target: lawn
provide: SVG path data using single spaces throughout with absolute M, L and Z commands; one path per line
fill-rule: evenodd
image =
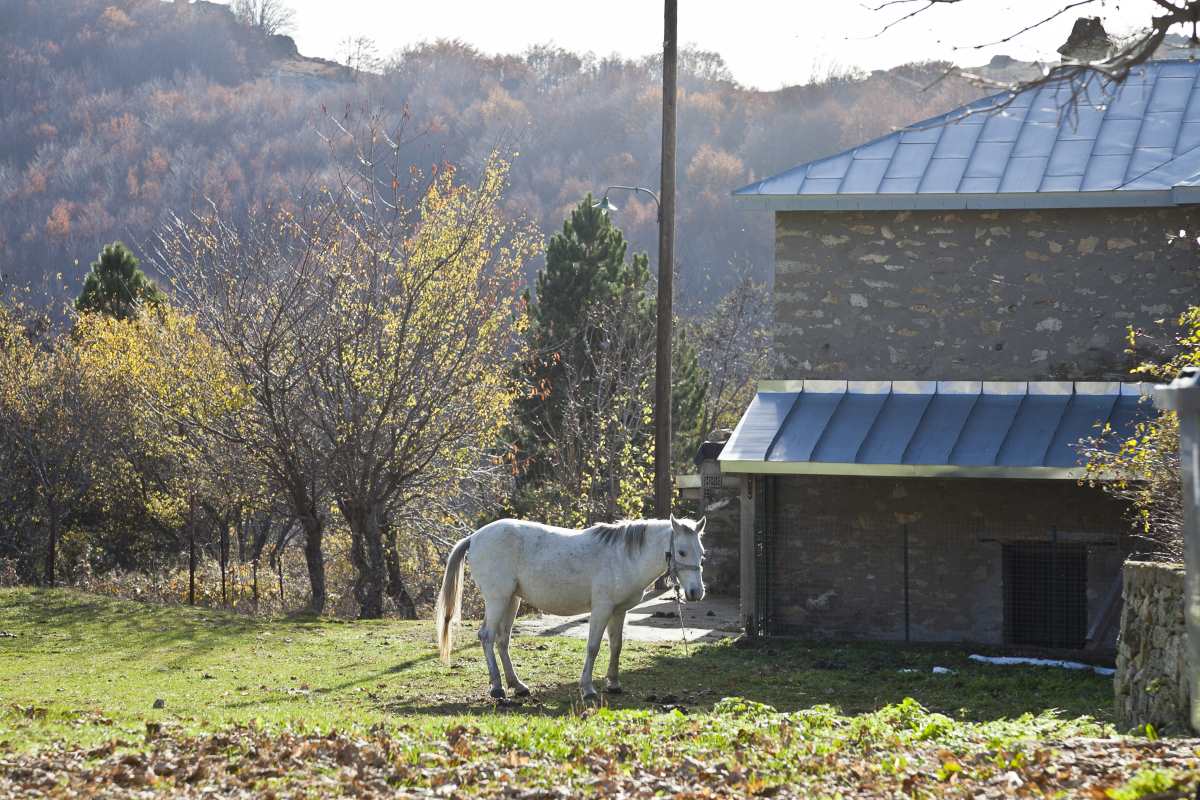
M 966 793 L 989 786 L 1004 794 L 1019 787 L 1111 789 L 1134 775 L 1137 759 L 1158 758 L 1157 771 L 1137 778 L 1156 791 L 1192 765 L 1194 743 L 1111 738 L 1111 678 L 1059 670 L 978 665 L 963 650 L 799 643 L 739 650 L 728 642 L 694 645 L 686 658 L 679 644 L 627 642 L 623 658 L 625 695 L 607 697 L 605 709 L 585 709 L 575 685 L 584 642 L 558 637 L 517 638 L 513 645 L 514 663 L 534 696 L 520 704 L 490 701 L 480 649 L 467 629 L 449 669 L 436 660 L 429 622 L 344 622 L 308 619 L 260 620 L 208 610 L 144 605 L 70 592 L 0 589 L 0 794 L 16 786 L 50 793 L 107 786 L 230 791 L 386 792 L 397 787 L 446 795 L 502 794 L 519 785 L 526 792 L 644 793 L 689 790 L 722 794 Z

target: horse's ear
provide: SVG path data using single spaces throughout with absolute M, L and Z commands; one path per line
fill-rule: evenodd
M 669 518 L 672 525 L 676 527 L 678 527 L 678 521 L 673 514 L 674 513 L 671 513 Z
M 704 530 L 706 522 L 706 517 L 702 517 L 698 522 L 696 526 L 695 531 L 697 535 L 701 535 Z

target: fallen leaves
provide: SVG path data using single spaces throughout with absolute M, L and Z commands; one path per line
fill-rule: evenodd
M 0 794 L 33 797 L 185 795 L 234 797 L 351 794 L 366 798 L 393 796 L 399 791 L 419 797 L 559 798 L 585 793 L 607 797 L 804 797 L 813 794 L 876 797 L 1037 797 L 1062 793 L 1074 797 L 1106 798 L 1151 765 L 1173 789 L 1168 797 L 1184 796 L 1200 775 L 1196 740 L 1075 739 L 1036 743 L 1021 751 L 992 749 L 987 742 L 964 742 L 954 747 L 922 745 L 900 753 L 848 746 L 821 753 L 800 735 L 788 746 L 768 735 L 759 745 L 736 749 L 696 747 L 696 741 L 662 742 L 651 759 L 639 761 L 615 724 L 612 746 L 593 746 L 570 759 L 503 745 L 472 725 L 447 725 L 440 741 L 377 728 L 367 734 L 266 732 L 256 727 L 238 727 L 219 734 L 194 737 L 179 735 L 155 723 L 147 723 L 145 743 L 113 741 L 92 749 L 60 745 L 35 754 L 0 755 Z

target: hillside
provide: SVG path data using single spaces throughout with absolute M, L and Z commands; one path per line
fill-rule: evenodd
M 658 62 L 582 55 L 542 46 L 518 55 L 485 55 L 457 41 L 417 45 L 389 59 L 381 74 L 359 74 L 328 61 L 302 57 L 288 37 L 268 37 L 238 24 L 223 5 L 142 0 L 0 0 L 0 74 L 0 272 L 7 282 L 72 295 L 84 267 L 103 243 L 119 237 L 145 251 L 165 217 L 211 203 L 234 218 L 288 195 L 329 170 L 330 149 L 317 132 L 338 121 L 379 111 L 412 133 L 402 155 L 419 168 L 450 161 L 470 174 L 495 146 L 517 153 L 507 205 L 552 232 L 579 198 L 611 184 L 658 185 L 660 109 Z M 729 191 L 754 179 L 845 147 L 968 100 L 980 90 L 960 80 L 934 81 L 945 65 L 917 64 L 865 75 L 832 73 L 778 92 L 758 92 L 738 86 L 717 54 L 689 51 L 682 54 L 679 117 L 679 284 L 684 307 L 711 299 L 729 288 L 737 271 L 768 276 L 772 241 L 767 215 L 733 207 Z M 655 252 L 656 223 L 651 201 L 616 194 L 620 221 L 636 248 Z M 1006 76 L 1030 66 L 1004 64 Z

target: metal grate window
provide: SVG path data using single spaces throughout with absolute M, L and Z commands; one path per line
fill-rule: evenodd
M 1005 641 L 1010 644 L 1054 648 L 1075 649 L 1084 647 L 1088 635 L 1087 580 L 1087 550 L 1085 545 L 1053 542 L 1018 542 L 1004 545 L 1003 556 L 1005 627 Z

